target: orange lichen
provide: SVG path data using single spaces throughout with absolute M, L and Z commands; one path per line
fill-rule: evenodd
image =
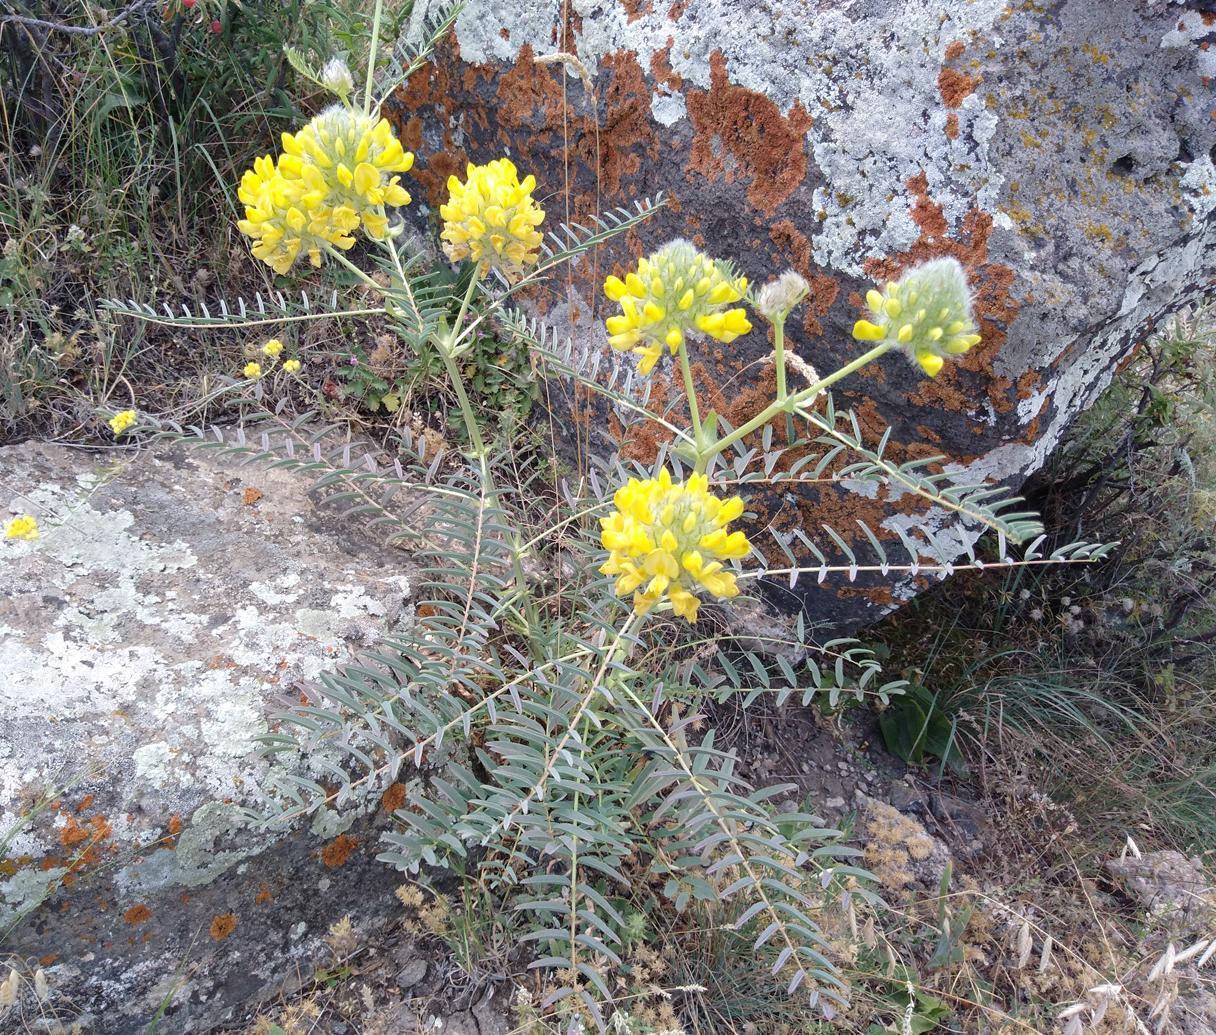
M 183 828 L 183 822 L 180 815 L 175 814 L 170 817 L 168 824 L 168 831 L 170 835 L 175 836 L 179 834 Z
M 948 44 L 945 50 L 945 57 L 949 60 L 954 60 L 961 56 L 965 50 L 965 46 L 962 41 L 956 40 Z
M 252 486 L 246 486 L 243 491 L 242 496 L 242 503 L 246 506 L 252 506 L 258 503 L 262 499 L 264 495 L 263 491 L 256 487 Z
M 952 112 L 947 117 L 945 128 L 945 134 L 948 139 L 953 140 L 958 138 L 960 129 L 958 115 Z
M 695 132 L 688 173 L 728 183 L 741 176 L 751 179 L 746 194 L 752 205 L 770 217 L 806 177 L 805 135 L 813 120 L 797 100 L 787 116 L 766 95 L 730 83 L 722 51 L 715 51 L 710 58 L 711 85 L 707 91 L 689 91 L 686 97 L 687 110 Z M 733 158 L 734 166 L 729 171 L 721 154 L 723 150 Z
M 622 0 L 622 4 L 627 16 L 627 24 L 631 24 L 645 15 L 652 14 L 654 9 L 653 0 Z
M 938 82 L 939 91 L 945 105 L 949 108 L 958 108 L 966 97 L 970 95 L 975 90 L 982 80 L 980 76 L 972 76 L 953 68 L 943 67 L 939 73 Z
M 938 239 L 945 237 L 948 231 L 948 226 L 942 206 L 932 201 L 928 192 L 927 174 L 923 171 L 907 180 L 907 187 L 914 197 L 914 204 L 910 214 L 913 220 L 921 232 L 921 240 L 927 244 L 936 243 Z
M 100 860 L 100 845 L 112 837 L 112 826 L 104 815 L 95 815 L 84 824 L 79 823 L 74 816 L 68 815 L 64 826 L 59 832 L 59 840 L 64 847 L 74 849 L 75 853 L 69 868 L 77 871 Z
M 382 808 L 386 812 L 391 814 L 401 808 L 405 801 L 406 795 L 406 788 L 404 783 L 394 782 L 384 792 L 381 799 Z
M 237 918 L 234 912 L 215 916 L 210 924 L 209 933 L 213 940 L 220 942 L 228 938 L 235 930 L 237 926 Z
M 599 169 L 602 190 L 607 196 L 621 192 L 623 177 L 637 175 L 641 169 L 643 155 L 658 156 L 660 145 L 651 117 L 651 89 L 646 81 L 645 74 L 635 55 L 626 50 L 606 56 L 600 64 L 611 76 L 606 87 L 601 89 L 605 116 L 599 136 Z M 576 149 L 580 160 L 589 169 L 596 169 L 595 134 L 583 133 Z
M 560 107 L 562 95 L 561 77 L 564 73 L 562 65 L 537 66 L 531 46 L 526 43 L 520 50 L 514 63 L 499 77 L 495 110 L 508 118 L 513 125 L 541 127 L 549 123 L 549 113 Z
M 670 62 L 670 52 L 674 42 L 674 37 L 668 36 L 665 47 L 655 51 L 650 60 L 650 71 L 655 82 L 673 90 L 680 90 L 683 86 L 683 78 L 675 72 Z
M 260 884 L 259 889 L 255 897 L 255 903 L 260 905 L 267 904 L 273 901 L 273 896 L 269 885 L 264 882 Z
M 152 918 L 153 912 L 149 906 L 143 903 L 139 903 L 128 908 L 123 915 L 124 922 L 132 926 L 136 926 L 146 922 Z
M 345 834 L 340 834 L 321 850 L 321 860 L 326 868 L 341 868 L 360 845 L 360 840 Z

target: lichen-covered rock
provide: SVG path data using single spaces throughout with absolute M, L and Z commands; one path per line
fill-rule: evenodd
M 49 987 L 50 1001 L 19 1003 L 0 1023 L 0 1030 L 34 1030 L 33 1017 L 80 1020 L 88 1033 L 142 1033 L 164 1007 L 164 1031 L 210 1031 L 251 999 L 274 994 L 281 980 L 307 965 L 330 924 L 348 913 L 362 932 L 392 916 L 393 871 L 375 860 L 382 788 L 371 788 L 350 810 L 324 812 L 304 828 L 263 831 L 243 809 L 262 809 L 267 762 L 256 757 L 254 741 L 320 672 L 333 669 L 399 621 L 410 592 L 408 559 L 315 510 L 304 478 L 169 450 L 97 453 L 33 444 L 0 450 L 0 510 L 36 515 L 42 535 L 35 541 L 0 541 L 0 929 L 0 958 L 28 976 L 41 966 Z
M 1216 920 L 1216 889 L 1208 878 L 1200 858 L 1190 858 L 1175 850 L 1160 850 L 1141 854 L 1108 859 L 1103 866 L 1121 888 L 1147 911 L 1153 922 L 1177 936 L 1188 937 L 1208 936 Z
M 819 371 L 830 371 L 858 353 L 850 334 L 868 284 L 931 257 L 954 256 L 965 266 L 976 293 L 983 343 L 933 381 L 894 355 L 842 384 L 837 400 L 854 406 L 873 439 L 893 425 L 891 457 L 900 460 L 941 453 L 956 459 L 961 482 L 989 476 L 1016 484 L 1040 465 L 1071 419 L 1106 384 L 1113 369 L 1165 314 L 1211 287 L 1216 261 L 1216 93 L 1216 17 L 1207 3 L 1067 0 L 1049 5 L 998 0 L 861 0 L 847 4 L 794 0 L 468 0 L 434 66 L 421 70 L 387 107 L 418 156 L 419 201 L 438 206 L 449 174 L 504 153 L 537 178 L 550 225 L 663 192 L 671 202 L 655 218 L 549 283 L 530 303 L 606 354 L 600 282 L 673 236 L 686 236 L 716 256 L 733 259 L 754 282 L 791 266 L 808 279 L 814 292 L 791 329 L 795 350 Z M 813 531 L 825 520 L 866 548 L 855 517 L 885 528 L 952 525 L 941 515 L 916 513 L 917 499 L 867 495 L 839 486 L 752 499 L 762 521 Z M 762 326 L 732 345 L 694 348 L 698 382 L 710 405 L 738 425 L 768 401 L 774 388 Z M 846 587 L 805 585 L 815 615 L 859 621 L 893 601 L 878 578 Z M 611 427 L 575 404 L 571 432 L 582 445 L 620 436 L 627 456 L 652 458 L 655 437 Z M 415 5 L 415 32 L 439 1 Z M 668 376 L 659 371 L 656 399 L 670 392 Z

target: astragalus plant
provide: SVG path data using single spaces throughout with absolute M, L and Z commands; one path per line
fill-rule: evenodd
M 934 538 L 903 537 L 908 557 L 890 558 L 871 528 L 872 557 L 859 558 L 832 529 L 822 549 L 809 534 L 776 541 L 748 522 L 749 496 L 763 485 L 840 478 L 895 485 L 967 523 L 996 531 L 995 568 L 1041 560 L 1032 550 L 1012 557 L 1006 545 L 1034 539 L 1040 527 L 997 487 L 956 485 L 925 462 L 897 465 L 864 441 L 852 414 L 836 410 L 827 391 L 838 379 L 897 350 L 931 375 L 978 342 L 964 271 L 950 259 L 929 263 L 870 293 L 870 310 L 854 332 L 870 349 L 839 370 L 792 387 L 783 326 L 808 289 L 794 273 L 756 291 L 731 264 L 676 239 L 603 285 L 612 306 L 603 341 L 580 349 L 513 306 L 521 292 L 647 219 L 659 201 L 549 230 L 535 179 L 502 156 L 449 179 L 440 239 L 450 261 L 464 264 L 458 287 L 404 247 L 398 210 L 408 202 L 413 161 L 382 118 L 372 70 L 360 95 L 349 74 L 328 66 L 311 77 L 334 85 L 336 101 L 258 162 L 241 183 L 242 231 L 276 274 L 309 277 L 297 301 L 280 292 L 177 314 L 134 302 L 109 304 L 115 312 L 192 331 L 246 325 L 288 337 L 303 321 L 348 317 L 383 321 L 406 350 L 438 357 L 458 404 L 466 449 L 440 456 L 404 435 L 388 465 L 348 441 L 334 449 L 313 418 L 262 414 L 234 430 L 168 428 L 143 417 L 142 429 L 314 475 L 348 513 L 389 528 L 426 572 L 407 628 L 330 677 L 265 740 L 267 753 L 294 763 L 276 768 L 278 810 L 267 822 L 353 807 L 392 786 L 404 787 L 382 857 L 424 883 L 453 870 L 476 882 L 534 945 L 546 1009 L 602 1024 L 642 910 L 670 907 L 731 928 L 789 993 L 808 996 L 830 1017 L 848 997 L 819 921 L 824 909 L 866 909 L 875 892 L 840 836 L 807 812 L 776 807 L 792 788 L 749 786 L 706 717 L 714 702 L 898 693 L 868 652 L 849 639 L 812 640 L 808 615 L 795 616 L 767 650 L 730 641 L 731 608 L 765 579 L 851 578 L 864 569 L 897 575 L 949 570 L 954 560 Z M 652 421 L 669 443 L 652 466 L 613 456 L 585 456 L 586 477 L 561 479 L 557 462 L 517 465 L 480 425 L 467 393 L 461 360 L 478 338 L 488 333 L 529 342 L 539 377 L 572 381 L 627 422 Z M 770 405 L 738 429 L 702 409 L 688 360 L 709 339 L 726 346 L 752 329 L 749 307 L 772 324 L 777 391 Z M 683 391 L 685 421 L 651 407 L 645 379 L 663 376 L 669 356 Z M 603 346 L 638 355 L 636 370 L 600 374 Z M 776 422 L 803 429 L 785 448 L 771 446 Z M 1055 560 L 1086 560 L 1094 548 L 1074 545 Z M 346 289 L 324 286 L 325 266 L 337 267 Z M 426 48 L 404 59 L 417 68 Z

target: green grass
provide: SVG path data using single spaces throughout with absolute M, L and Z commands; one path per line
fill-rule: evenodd
M 101 298 L 115 297 L 196 302 L 264 290 L 273 283 L 268 270 L 252 259 L 236 228 L 236 188 L 243 170 L 322 99 L 290 68 L 283 47 L 293 46 L 317 61 L 357 46 L 362 15 L 314 0 L 252 0 L 240 5 L 199 0 L 190 10 L 173 0 L 128 25 L 87 36 L 50 32 L 34 38 L 15 26 L 6 27 L 7 50 L 0 51 L 0 135 L 0 227 L 7 242 L 0 257 L 0 441 L 38 435 L 85 440 L 103 431 L 99 412 L 139 405 L 176 419 L 197 418 L 218 374 L 233 373 L 249 343 L 233 335 L 174 336 L 131 323 L 116 324 L 98 311 Z M 38 13 L 65 24 L 88 27 L 101 13 L 77 0 L 66 0 Z M 409 11 L 405 3 L 393 11 L 388 40 Z M 211 32 L 211 19 L 219 19 L 222 32 Z
M 895 663 L 930 689 L 963 757 L 988 773 L 1028 763 L 1043 790 L 1075 811 L 1080 832 L 1095 848 L 1120 842 L 1131 831 L 1140 842 L 1201 850 L 1216 839 L 1216 506 L 1216 372 L 1216 320 L 1210 307 L 1193 314 L 1144 347 L 1029 487 L 1031 500 L 1060 542 L 1083 539 L 1122 542 L 1113 558 L 1098 568 L 1081 571 L 1047 570 L 1003 579 L 956 577 L 921 598 L 878 630 Z M 941 759 L 928 760 L 936 776 Z

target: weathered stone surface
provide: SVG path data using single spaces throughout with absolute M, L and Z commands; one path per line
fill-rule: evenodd
M 0 509 L 36 514 L 43 530 L 37 542 L 0 541 L 0 837 L 17 826 L 46 791 L 59 787 L 57 800 L 18 831 L 0 865 L 0 957 L 29 972 L 41 964 L 53 993 L 49 1003 L 0 1017 L 0 1029 L 41 1016 L 83 1020 L 88 1033 L 142 1032 L 166 1002 L 162 1031 L 206 1031 L 231 1019 L 239 1005 L 275 992 L 288 975 L 312 972 L 309 963 L 330 923 L 348 913 L 362 935 L 395 914 L 391 892 L 399 876 L 376 859 L 381 787 L 341 815 L 325 810 L 304 830 L 262 832 L 238 810 L 265 805 L 259 785 L 268 772 L 252 741 L 313 677 L 336 666 L 398 622 L 410 590 L 408 559 L 313 507 L 304 478 L 167 450 L 95 453 L 42 444 L 0 449 Z
M 1187 937 L 1205 936 L 1216 921 L 1216 890 L 1209 881 L 1200 858 L 1190 858 L 1175 850 L 1159 850 L 1138 856 L 1130 855 L 1108 859 L 1103 866 L 1126 893 L 1147 910 L 1155 925 L 1159 925 L 1176 936 Z
M 1094 398 L 1120 360 L 1166 313 L 1211 287 L 1216 260 L 1216 95 L 1216 18 L 1207 3 L 1067 0 L 1055 3 L 767 0 L 747 4 L 724 0 L 469 0 L 435 66 L 421 71 L 388 107 L 418 156 L 419 201 L 438 204 L 448 174 L 505 152 L 538 179 L 551 224 L 663 192 L 671 202 L 655 219 L 555 280 L 531 301 L 555 322 L 606 353 L 600 281 L 674 235 L 686 236 L 716 255 L 734 259 L 754 281 L 791 266 L 810 279 L 815 293 L 791 331 L 797 352 L 823 372 L 858 354 L 849 333 L 868 283 L 930 257 L 953 255 L 965 265 L 976 291 L 984 344 L 932 382 L 895 356 L 843 383 L 837 400 L 854 406 L 874 439 L 890 423 L 895 460 L 942 453 L 957 460 L 960 481 L 992 476 L 1015 485 L 1040 465 L 1074 415 Z M 885 528 L 952 525 L 940 515 L 916 513 L 916 500 L 875 498 L 839 486 L 752 500 L 778 528 L 816 529 L 825 519 L 865 548 L 855 517 Z M 697 349 L 697 377 L 711 405 L 738 425 L 771 397 L 771 369 L 755 362 L 769 351 L 761 328 L 729 348 Z M 915 590 L 877 579 L 844 587 L 805 585 L 813 614 L 856 622 Z M 604 445 L 609 423 L 589 418 L 571 429 L 580 442 Z M 630 432 L 623 440 L 626 456 L 653 458 L 655 438 Z M 416 26 L 439 0 L 416 5 Z

